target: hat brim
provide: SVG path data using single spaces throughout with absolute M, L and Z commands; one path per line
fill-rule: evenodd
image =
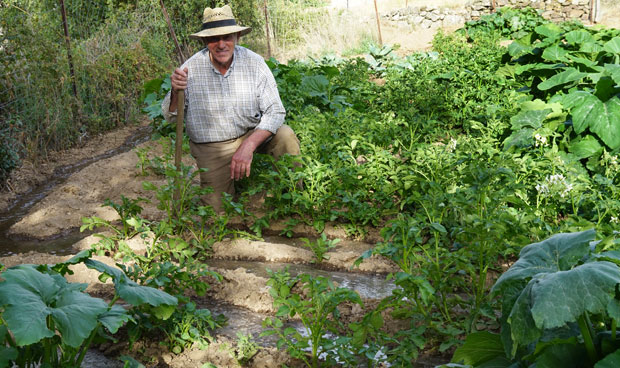
M 218 36 L 230 34 L 235 33 L 239 33 L 239 37 L 247 34 L 251 31 L 251 27 L 233 26 L 227 26 L 225 27 L 221 27 L 210 29 L 206 29 L 196 33 L 190 35 L 189 37 L 194 39 L 198 39 L 206 37 Z

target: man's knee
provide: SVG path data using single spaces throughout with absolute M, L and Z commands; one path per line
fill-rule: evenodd
M 270 143 L 271 147 L 269 153 L 273 155 L 276 159 L 280 157 L 285 154 L 296 155 L 300 155 L 300 144 L 298 139 L 291 127 L 287 125 L 282 125 L 277 131 Z

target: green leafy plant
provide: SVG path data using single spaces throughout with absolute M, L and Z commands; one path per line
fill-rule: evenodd
M 324 260 L 330 259 L 326 253 L 330 250 L 336 247 L 337 243 L 341 241 L 340 239 L 327 239 L 326 233 L 321 233 L 321 236 L 314 241 L 310 241 L 309 239 L 305 238 L 301 238 L 301 239 L 305 246 L 309 248 L 313 253 L 315 257 L 312 263 L 320 263 Z
M 286 347 L 287 351 L 294 357 L 300 359 L 309 367 L 315 368 L 324 365 L 320 362 L 319 357 L 325 361 L 326 366 L 330 366 L 339 361 L 353 361 L 348 346 L 351 338 L 340 336 L 340 331 L 345 328 L 339 320 L 338 305 L 347 302 L 362 305 L 362 301 L 357 293 L 349 289 L 343 288 L 336 288 L 330 280 L 324 277 L 313 277 L 305 273 L 292 278 L 287 270 L 280 272 L 269 271 L 270 277 L 268 283 L 271 295 L 274 299 L 274 306 L 277 310 L 275 317 L 269 317 L 264 320 L 263 327 L 267 329 L 260 336 L 277 335 L 279 339 L 277 343 L 278 348 Z M 291 326 L 284 326 L 287 318 L 299 317 L 305 329 L 303 333 Z
M 2 338 L 5 361 L 23 367 L 39 364 L 50 366 L 79 367 L 95 336 L 100 335 L 105 336 L 103 329 L 115 334 L 121 326 L 132 319 L 130 312 L 114 304 L 121 298 L 133 307 L 142 307 L 159 318 L 168 318 L 177 303 L 177 299 L 164 292 L 154 288 L 139 285 L 128 279 L 122 271 L 90 258 L 91 251 L 83 251 L 66 262 L 50 266 L 22 265 L 10 268 L 2 273 L 3 282 L 0 283 L 0 298 L 2 325 L 0 331 Z M 88 267 L 100 271 L 102 280 L 112 278 L 115 288 L 115 294 L 110 304 L 90 296 L 84 292 L 88 284 L 69 284 L 63 276 L 69 271 L 69 265 L 82 262 Z
M 611 238 L 596 244 L 594 229 L 581 232 L 557 234 L 541 242 L 528 245 L 522 250 L 518 261 L 498 279 L 492 290 L 495 295 L 501 298 L 502 312 L 501 321 L 502 331 L 500 336 L 485 332 L 477 332 L 470 335 L 463 346 L 454 353 L 453 362 L 469 364 L 476 367 L 492 363 L 507 366 L 518 360 L 522 364 L 544 364 L 552 361 L 565 367 L 576 367 L 587 366 L 603 367 L 616 361 L 620 355 L 620 345 L 616 337 L 616 329 L 620 307 L 617 291 L 620 284 L 620 259 Z
M 260 351 L 260 347 L 257 343 L 253 341 L 251 334 L 246 335 L 240 332 L 237 332 L 237 339 L 236 343 L 234 347 L 229 346 L 225 346 L 225 348 L 229 353 L 232 358 L 235 359 L 240 366 L 244 366 L 248 364 L 251 359 Z

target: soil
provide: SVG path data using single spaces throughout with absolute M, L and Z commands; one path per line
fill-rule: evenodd
M 134 150 L 97 161 L 76 172 L 57 185 L 7 232 L 10 236 L 45 239 L 79 228 L 83 217 L 95 216 L 111 221 L 119 218 L 111 207 L 101 207 L 106 198 L 119 203 L 121 194 L 129 198 L 144 197 L 152 202 L 143 204 L 143 217 L 155 220 L 163 218 L 164 213 L 155 207 L 154 192 L 143 189 L 142 181 L 150 181 L 157 185 L 162 184 L 165 179 L 150 172 L 143 176 L 138 155 Z M 6 212 L 22 197 L 59 175 L 59 169 L 115 149 L 146 127 L 146 123 L 126 126 L 109 133 L 93 137 L 80 147 L 56 153 L 45 160 L 25 161 L 22 167 L 12 173 L 7 190 L 0 193 L 0 213 Z M 274 313 L 271 297 L 268 292 L 267 277 L 244 267 L 214 267 L 224 277 L 221 283 L 211 282 L 212 288 L 205 297 L 195 298 L 199 305 L 212 307 L 215 301 L 225 310 L 229 309 L 233 317 L 228 324 L 243 331 L 245 321 Z M 226 239 L 214 245 L 214 259 L 218 260 L 273 264 L 295 264 L 310 265 L 313 260 L 313 253 L 293 242 L 286 243 L 273 240 L 253 241 L 242 239 Z M 176 367 L 199 367 L 208 361 L 219 367 L 234 367 L 239 366 L 228 352 L 235 341 L 234 328 L 215 333 L 217 341 L 204 350 L 192 347 L 179 355 L 172 354 L 154 342 L 135 347 L 141 352 L 139 357 L 151 359 L 147 366 Z M 327 225 L 326 232 L 329 237 L 345 239 L 328 254 L 329 258 L 317 268 L 323 270 L 362 273 L 384 278 L 384 274 L 397 270 L 395 265 L 383 259 L 372 257 L 353 269 L 353 262 L 380 239 L 376 230 L 372 231 L 363 239 L 346 239 L 345 231 L 337 226 Z M 383 39 L 388 43 L 400 43 L 400 54 L 431 48 L 432 39 L 437 29 L 411 29 L 395 24 L 383 24 Z M 69 281 L 89 283 L 88 293 L 108 299 L 112 294 L 112 285 L 99 282 L 98 273 L 81 265 L 74 265 L 74 275 L 68 276 Z M 248 366 L 255 367 L 300 366 L 299 362 L 268 344 L 251 361 Z M 90 367 L 121 367 L 117 360 L 106 360 L 106 356 L 114 358 L 120 354 L 132 354 L 123 343 L 101 345 L 100 352 L 94 351 L 88 357 Z M 0 258 L 0 262 L 8 267 L 25 263 L 59 263 L 71 257 L 34 252 L 30 252 Z M 343 306 L 342 317 L 345 321 L 359 321 L 365 310 L 356 306 Z M 162 148 L 157 141 L 148 141 L 137 146 L 152 156 L 162 153 Z M 620 23 L 618 12 L 603 12 L 602 24 L 618 27 Z M 314 229 L 300 225 L 294 229 L 295 237 L 310 237 L 318 235 Z M 74 252 L 88 248 L 99 239 L 90 235 L 74 245 Z M 282 222 L 271 225 L 265 235 L 277 235 L 286 225 Z M 446 357 L 424 356 L 429 366 L 446 362 Z M 134 239 L 129 244 L 138 252 L 146 247 L 142 240 Z M 372 307 L 379 300 L 366 296 L 365 309 Z M 96 257 L 101 261 L 114 266 L 115 260 L 105 257 Z M 243 221 L 235 219 L 231 226 L 244 227 Z M 183 161 L 190 166 L 194 161 L 187 155 Z M 387 328 L 398 329 L 399 325 L 395 323 Z M 411 0 L 409 6 L 420 6 Z M 248 316 L 236 318 L 234 313 Z M 444 1 L 452 5 L 459 1 Z M 433 1 L 435 6 L 445 3 Z

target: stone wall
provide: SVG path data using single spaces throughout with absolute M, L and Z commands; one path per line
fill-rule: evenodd
M 382 16 L 383 18 L 400 23 L 404 23 L 415 26 L 419 26 L 423 28 L 440 27 L 451 27 L 463 25 L 466 21 L 479 19 L 482 15 L 491 13 L 491 0 L 478 0 L 473 2 L 466 4 L 464 8 L 442 8 L 434 6 L 410 7 L 395 10 Z M 543 17 L 550 20 L 559 21 L 574 19 L 585 21 L 589 20 L 589 14 L 590 10 L 589 5 L 590 0 L 496 0 L 497 7 L 509 6 L 515 8 L 531 7 L 536 9 L 540 9 Z

